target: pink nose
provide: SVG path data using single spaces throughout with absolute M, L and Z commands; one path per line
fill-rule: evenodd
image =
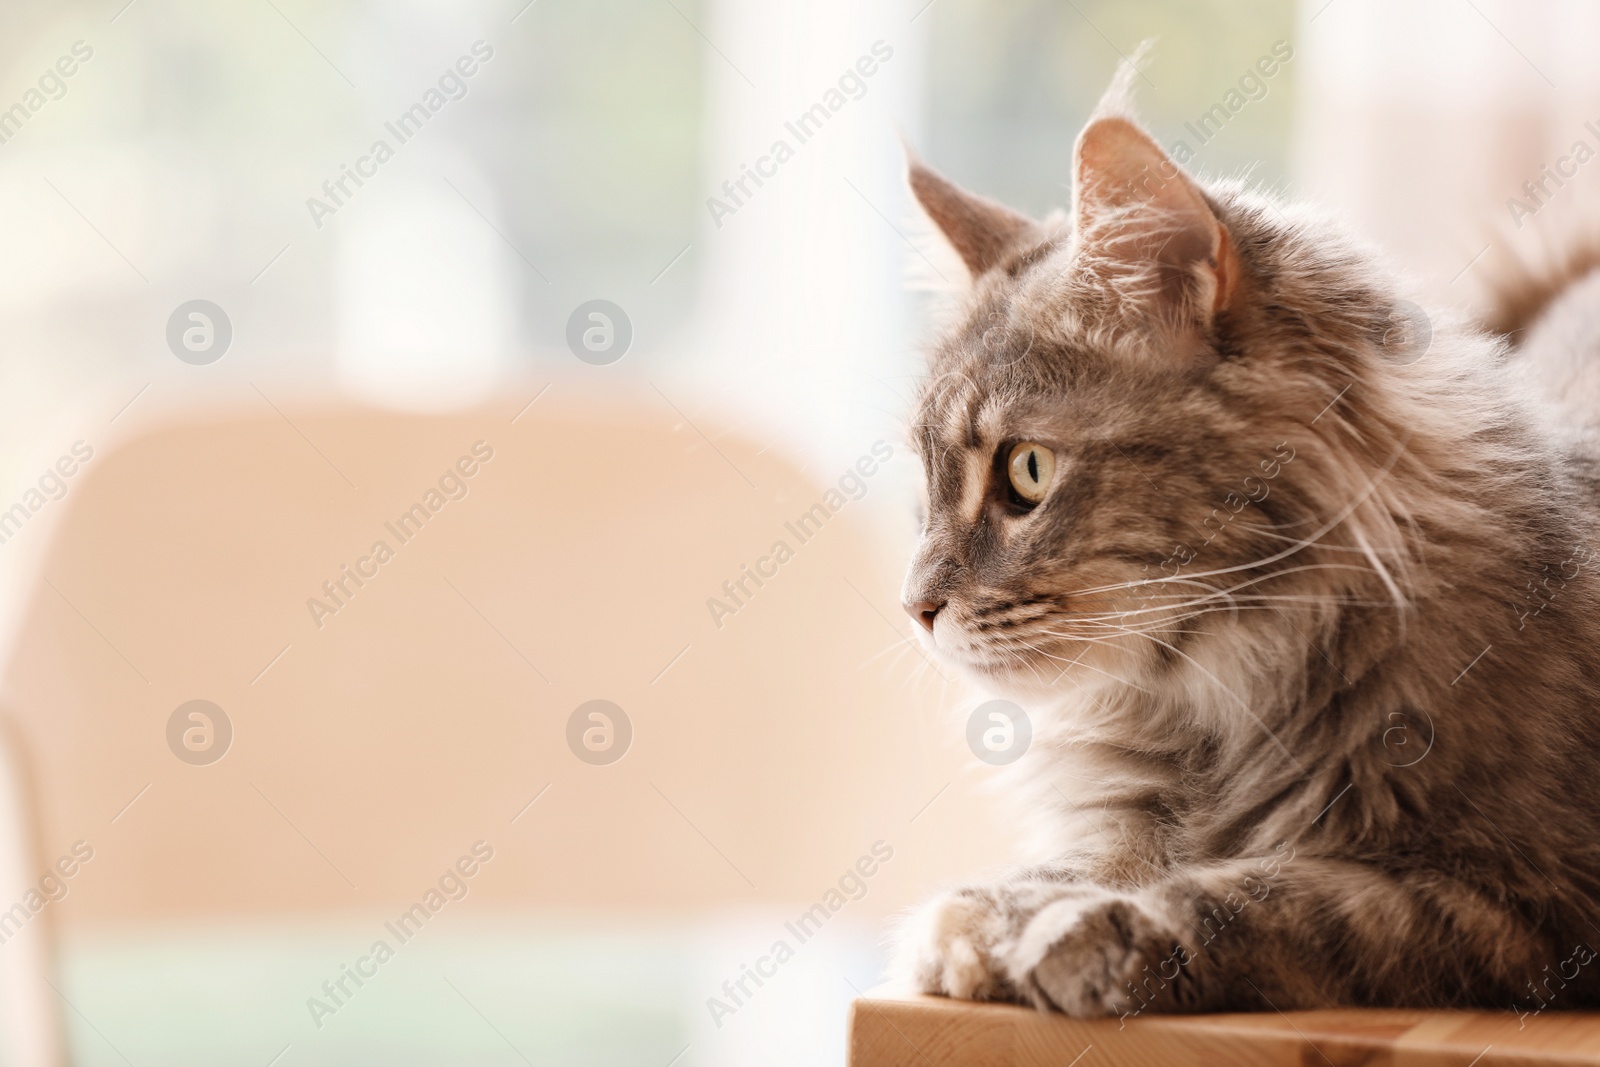
M 933 630 L 935 618 L 944 605 L 943 603 L 937 603 L 929 601 L 916 601 L 904 605 L 905 609 L 909 615 L 931 633 Z

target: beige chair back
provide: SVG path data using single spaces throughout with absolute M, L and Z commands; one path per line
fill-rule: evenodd
M 41 854 L 53 862 L 82 842 L 93 851 L 50 912 L 62 923 L 114 923 L 193 916 L 401 909 L 419 900 L 461 857 L 492 848 L 469 882 L 478 907 L 703 911 L 738 902 L 814 900 L 879 839 L 896 851 L 858 915 L 881 915 L 1002 850 L 964 775 L 970 763 L 937 713 L 945 686 L 914 649 L 881 654 L 909 631 L 895 601 L 901 561 L 873 549 L 863 504 L 803 476 L 774 450 L 687 421 L 657 397 L 587 406 L 554 392 L 526 410 L 520 402 L 446 417 L 303 409 L 166 425 L 97 454 L 76 477 L 4 678 L 4 697 L 38 772 Z M 574 753 L 605 742 L 606 720 L 584 718 L 571 747 L 568 722 L 580 705 L 599 699 L 623 708 L 633 736 L 621 760 L 598 766 Z M 870 499 L 909 455 L 882 449 L 856 476 Z

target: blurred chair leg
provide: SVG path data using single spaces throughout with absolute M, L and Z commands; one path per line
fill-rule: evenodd
M 61 997 L 55 987 L 56 948 L 51 904 L 42 904 L 36 915 L 23 900 L 30 889 L 36 890 L 51 861 L 43 855 L 39 831 L 37 796 L 22 738 L 13 721 L 8 716 L 0 721 L 0 1062 L 9 1067 L 65 1067 Z M 26 921 L 17 917 L 26 911 Z

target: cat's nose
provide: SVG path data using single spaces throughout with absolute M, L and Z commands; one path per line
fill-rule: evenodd
M 904 605 L 905 609 L 910 616 L 924 627 L 928 632 L 932 632 L 937 614 L 944 606 L 944 602 L 935 602 L 923 600 L 909 602 Z

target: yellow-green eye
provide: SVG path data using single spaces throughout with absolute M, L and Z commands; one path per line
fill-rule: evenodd
M 1044 499 L 1053 478 L 1055 459 L 1052 450 L 1042 445 L 1030 442 L 1022 442 L 1012 448 L 1007 465 L 1012 488 L 1026 501 L 1036 504 Z

